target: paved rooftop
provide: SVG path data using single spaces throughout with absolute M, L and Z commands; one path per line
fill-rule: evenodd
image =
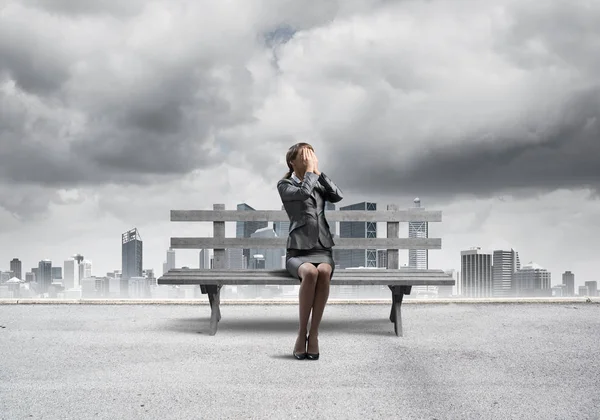
M 297 328 L 297 306 L 288 305 L 223 305 L 218 335 L 208 336 L 210 310 L 208 306 L 160 305 L 0 305 L 0 419 L 41 418 L 104 418 L 208 419 L 225 418 L 287 418 L 524 419 L 600 419 L 600 304 L 582 303 L 454 304 L 406 305 L 403 309 L 404 337 L 395 337 L 387 305 L 328 305 L 320 334 L 320 361 L 296 361 L 291 354 Z

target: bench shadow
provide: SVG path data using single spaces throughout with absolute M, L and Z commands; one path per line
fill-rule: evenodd
M 228 319 L 222 318 L 218 326 L 217 335 L 221 333 L 283 333 L 294 334 L 298 328 L 298 321 L 294 319 Z M 331 320 L 323 319 L 319 331 L 325 334 L 330 332 L 361 335 L 394 336 L 393 325 L 388 319 L 367 319 L 347 321 L 341 320 Z M 210 329 L 210 317 L 193 317 L 191 318 L 176 318 L 167 321 L 158 329 L 184 333 L 209 335 Z

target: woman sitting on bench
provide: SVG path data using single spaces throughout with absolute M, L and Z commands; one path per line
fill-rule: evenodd
M 299 330 L 293 353 L 295 358 L 317 360 L 319 356 L 318 339 L 318 330 L 329 294 L 330 283 L 335 267 L 332 252 L 333 241 L 328 223 L 325 217 L 325 200 L 334 203 L 341 201 L 343 197 L 342 192 L 327 176 L 318 170 L 318 160 L 312 146 L 307 143 L 299 143 L 292 146 L 286 154 L 286 160 L 289 171 L 277 184 L 278 191 L 290 221 L 290 228 L 287 242 L 286 267 L 289 273 L 301 282 L 299 297 Z M 308 321 L 312 310 L 311 330 L 308 332 Z

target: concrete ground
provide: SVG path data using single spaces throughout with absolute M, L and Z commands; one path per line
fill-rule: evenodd
M 404 337 L 395 337 L 387 305 L 328 305 L 320 333 L 320 361 L 297 361 L 291 356 L 297 328 L 297 305 L 223 305 L 218 335 L 208 336 L 210 309 L 205 305 L 0 305 L 0 419 L 132 419 L 303 418 L 470 419 L 600 419 L 600 304 L 592 303 L 449 304 L 406 305 L 403 309 Z

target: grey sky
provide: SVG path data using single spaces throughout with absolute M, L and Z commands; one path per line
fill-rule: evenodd
M 584 1 L 302 1 L 280 1 L 201 4 L 193 1 L 123 2 L 10 1 L 0 8 L 0 217 L 2 242 L 15 244 L 0 251 L 0 269 L 8 269 L 8 260 L 19 255 L 28 269 L 44 257 L 61 261 L 77 251 L 91 256 L 99 275 L 120 267 L 119 234 L 136 225 L 145 241 L 145 265 L 160 271 L 169 236 L 182 227 L 168 225 L 169 208 L 210 208 L 215 201 L 229 206 L 245 201 L 257 208 L 280 208 L 274 184 L 285 171 L 284 153 L 293 142 L 307 140 L 316 147 L 322 168 L 348 193 L 343 205 L 366 199 L 409 206 L 415 194 L 445 214 L 444 222 L 433 231 L 442 236 L 446 250 L 431 259 L 443 268 L 458 267 L 458 251 L 466 246 L 514 245 L 524 256 L 552 269 L 554 284 L 565 269 L 593 277 L 594 260 L 587 260 L 588 248 L 599 248 L 595 236 L 572 236 L 583 219 L 594 226 L 600 169 L 600 4 Z M 551 249 L 534 238 L 550 237 Z M 542 224 L 542 214 L 561 223 Z M 523 233 L 537 224 L 537 235 Z M 181 257 L 193 266 L 196 256 Z M 583 235 L 600 231 L 589 225 Z M 567 236 L 569 244 L 551 241 Z M 519 226 L 511 237 L 508 225 Z M 566 200 L 556 207 L 556 197 Z

